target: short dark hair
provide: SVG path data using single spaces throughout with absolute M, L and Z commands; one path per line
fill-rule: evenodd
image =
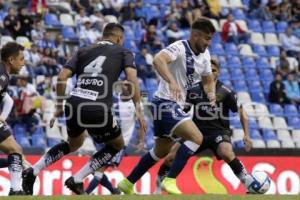
M 211 33 L 215 33 L 216 31 L 216 30 L 212 23 L 208 18 L 202 17 L 197 19 L 193 22 L 192 26 L 192 30 L 197 30 L 202 31 L 208 34 Z
M 103 37 L 117 36 L 115 35 L 119 34 L 116 32 L 120 32 L 124 33 L 124 29 L 122 25 L 118 23 L 108 23 L 105 27 L 103 31 Z
M 19 52 L 24 50 L 24 47 L 21 45 L 15 42 L 9 42 L 3 46 L 1 50 L 1 60 L 3 61 L 7 61 L 7 59 L 11 56 L 18 56 Z

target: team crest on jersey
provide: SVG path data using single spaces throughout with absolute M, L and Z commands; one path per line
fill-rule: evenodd
M 216 93 L 216 100 L 217 102 L 221 102 L 223 100 L 224 96 L 224 95 L 220 93 Z
M 215 142 L 218 143 L 222 141 L 223 138 L 220 134 L 217 138 L 216 136 Z

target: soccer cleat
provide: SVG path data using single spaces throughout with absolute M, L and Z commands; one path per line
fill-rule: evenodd
M 26 195 L 26 193 L 25 192 L 21 190 L 17 191 L 13 191 L 12 188 L 11 188 L 8 195 L 11 196 L 19 196 Z
M 114 190 L 112 192 L 113 195 L 121 195 L 121 193 L 120 189 L 116 188 L 114 188 Z
M 134 191 L 134 184 L 130 182 L 126 177 L 125 179 L 124 179 L 120 182 L 119 182 L 117 186 L 119 190 L 120 189 L 124 194 L 135 194 Z
M 81 183 L 75 183 L 74 178 L 75 177 L 72 177 L 68 178 L 65 182 L 65 186 L 75 193 L 75 194 L 80 195 L 85 194 L 84 188 L 83 185 L 82 181 Z
M 25 169 L 22 174 L 23 181 L 22 184 L 23 189 L 26 195 L 33 195 L 33 188 L 35 181 L 36 177 L 33 173 L 33 169 L 34 168 L 30 167 L 26 169 Z
M 173 194 L 178 195 L 182 194 L 182 193 L 179 189 L 176 184 L 176 180 L 175 178 L 171 178 L 167 177 L 165 178 L 164 178 L 161 184 L 161 189 L 165 191 L 169 194 Z

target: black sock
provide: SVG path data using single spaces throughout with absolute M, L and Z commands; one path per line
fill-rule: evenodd
M 235 175 L 243 182 L 244 182 L 247 174 L 247 172 L 240 160 L 237 157 L 235 158 L 227 164 L 231 167 L 231 168 Z
M 91 165 L 90 163 L 91 168 L 95 171 L 104 166 L 120 151 L 108 145 L 105 145 L 102 149 L 93 155 L 90 161 L 91 161 Z
M 100 184 L 105 187 L 113 194 L 114 192 L 114 188 L 111 183 L 108 179 L 106 175 L 104 173 L 103 176 L 100 181 Z
M 63 142 L 54 146 L 38 161 L 33 167 L 34 171 L 34 175 L 36 175 L 43 169 L 48 166 L 49 166 L 60 159 L 65 155 L 69 154 L 70 152 L 70 150 L 69 143 L 65 142 Z
M 135 183 L 136 182 L 152 167 L 158 160 L 157 158 L 156 160 L 152 157 L 150 152 L 149 152 L 144 155 L 136 166 L 127 178 L 131 183 Z
M 167 176 L 171 178 L 176 178 L 182 170 L 186 164 L 188 160 L 194 153 L 193 151 L 184 144 L 182 144 L 178 150 L 176 154 L 176 156 L 173 163 Z
M 161 181 L 165 178 L 170 170 L 170 167 L 164 163 L 160 166 L 158 173 L 158 177 L 160 180 Z
M 0 168 L 5 168 L 9 166 L 8 159 L 6 158 L 0 158 Z

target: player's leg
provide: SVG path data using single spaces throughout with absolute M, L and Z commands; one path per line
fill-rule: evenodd
M 8 154 L 7 163 L 8 161 L 8 169 L 10 173 L 11 179 L 11 188 L 9 194 L 10 195 L 22 195 L 24 194 L 22 188 L 21 182 L 22 170 L 23 170 L 22 163 L 22 150 L 20 146 L 17 143 L 14 138 L 11 134 L 8 128 L 7 129 L 5 125 L 1 127 L 0 134 L 0 150 Z
M 33 194 L 33 188 L 36 177 L 39 173 L 42 170 L 47 167 L 51 165 L 62 158 L 63 156 L 75 151 L 81 147 L 83 143 L 86 136 L 84 132 L 83 132 L 76 137 L 71 137 L 69 136 L 73 134 L 68 133 L 69 135 L 68 142 L 64 141 L 54 146 L 45 154 L 42 157 L 37 163 L 23 171 L 23 176 L 22 174 L 23 180 L 23 188 L 26 193 L 26 194 L 31 195 Z
M 146 172 L 162 158 L 164 158 L 169 152 L 173 144 L 173 141 L 169 138 L 157 138 L 155 141 L 155 147 L 152 149 L 141 158 L 139 162 L 127 177 L 118 184 L 118 188 L 123 192 L 126 194 L 133 194 L 134 192 L 134 185 Z
M 179 148 L 181 144 L 177 142 L 172 147 L 168 155 L 166 156 L 164 161 L 160 167 L 157 175 L 156 182 L 156 189 L 155 193 L 158 194 L 162 193 L 161 192 L 161 184 L 162 180 L 166 177 L 168 173 L 176 155 L 176 153 Z
M 203 137 L 201 132 L 200 131 L 191 119 L 186 119 L 188 120 L 184 120 L 178 125 L 177 126 L 173 132 L 176 136 L 180 137 L 186 140 L 180 147 L 177 152 L 173 163 L 169 172 L 166 178 L 163 180 L 162 185 L 162 189 L 166 190 L 168 193 L 175 194 L 181 194 L 181 192 L 176 185 L 176 178 L 182 170 L 186 164 L 189 158 L 195 153 L 202 143 Z
M 241 161 L 236 157 L 231 143 L 227 142 L 223 142 L 219 144 L 217 148 L 217 153 L 230 167 L 234 173 L 240 180 L 243 183 L 245 183 L 245 180 L 247 176 L 247 171 Z
M 67 179 L 65 183 L 66 186 L 75 193 L 78 194 L 83 194 L 84 192 L 83 183 L 83 179 L 88 176 L 88 175 L 93 173 L 99 169 L 107 165 L 107 164 L 118 152 L 124 148 L 124 141 L 119 128 L 118 126 L 114 126 L 112 131 L 111 129 L 110 135 L 113 139 L 110 140 L 106 142 L 104 147 L 93 155 L 87 164 L 84 165 L 74 176 Z M 105 130 L 104 133 L 108 133 Z

